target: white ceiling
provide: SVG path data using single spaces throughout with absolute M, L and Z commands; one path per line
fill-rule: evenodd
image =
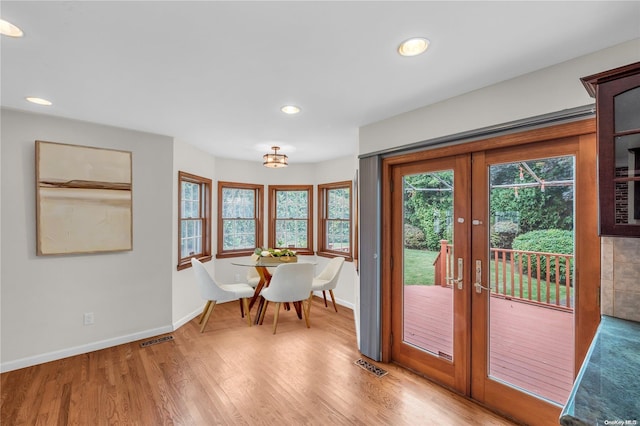
M 640 37 L 640 2 L 589 1 L 585 2 L 436 2 L 414 1 L 291 2 L 151 1 L 129 2 L 67 1 L 1 1 L 1 17 L 21 27 L 26 35 L 19 39 L 1 38 L 1 106 L 33 111 L 172 136 L 219 156 L 258 161 L 273 143 L 281 146 L 292 163 L 314 162 L 356 153 L 358 127 L 598 50 Z M 400 41 L 413 36 L 430 38 L 431 48 L 421 56 L 404 59 L 395 52 Z M 44 107 L 26 103 L 25 96 L 41 96 L 54 102 L 54 106 Z M 290 102 L 303 108 L 298 116 L 285 116 L 279 109 Z

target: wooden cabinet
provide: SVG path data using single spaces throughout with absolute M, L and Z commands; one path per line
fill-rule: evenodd
M 597 118 L 599 206 L 600 226 L 600 236 L 611 236 L 640 237 L 640 62 L 586 77 L 581 79 L 590 95 L 596 98 Z

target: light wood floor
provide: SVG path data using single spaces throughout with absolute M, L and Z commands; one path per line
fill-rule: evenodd
M 311 310 L 311 328 L 307 329 L 293 312 L 281 312 L 277 335 L 272 335 L 273 306 L 269 306 L 264 325 L 249 328 L 240 317 L 238 303 L 217 305 L 205 333 L 200 335 L 196 319 L 172 333 L 174 340 L 142 348 L 136 342 L 2 374 L 0 425 L 97 425 L 101 424 L 142 425 L 395 425 L 508 425 L 512 423 L 445 389 L 394 365 L 374 363 L 390 373 L 380 378 L 354 364 L 361 356 L 357 350 L 352 311 L 343 307 L 336 313 L 316 297 Z

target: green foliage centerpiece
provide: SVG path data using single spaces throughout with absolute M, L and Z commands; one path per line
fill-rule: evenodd
M 297 262 L 296 252 L 285 248 L 281 249 L 265 248 L 267 249 L 259 248 L 255 248 L 254 255 L 256 258 L 257 263 L 264 265 L 269 264 L 271 265 L 283 263 Z

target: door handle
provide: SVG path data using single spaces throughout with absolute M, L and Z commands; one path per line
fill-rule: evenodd
M 481 293 L 483 289 L 489 291 L 491 290 L 481 284 L 482 280 L 482 265 L 481 260 L 476 260 L 475 273 L 475 279 L 474 286 L 477 293 L 479 294 Z

